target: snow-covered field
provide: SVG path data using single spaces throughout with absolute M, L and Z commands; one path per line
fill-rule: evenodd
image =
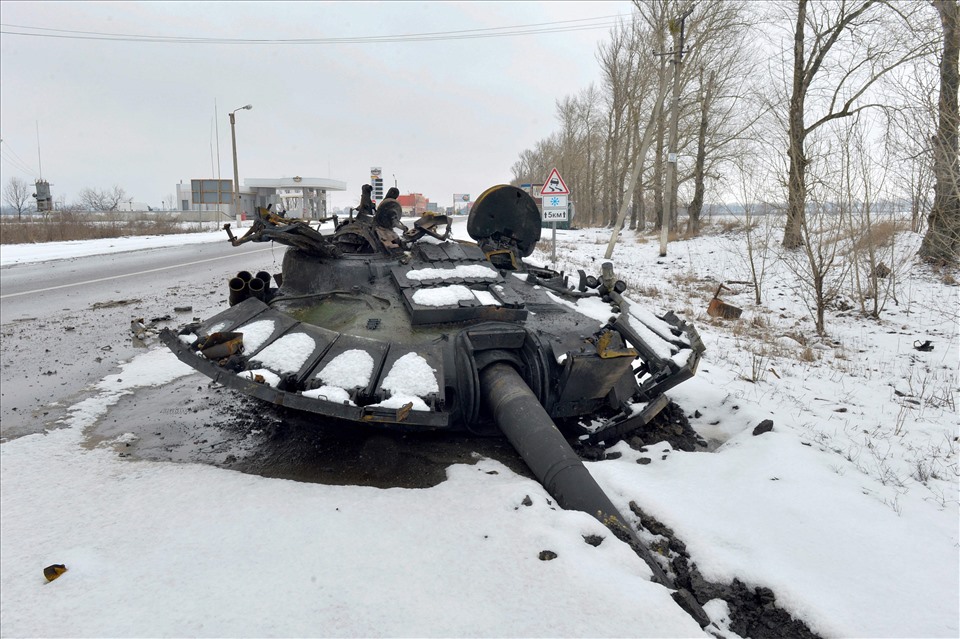
M 705 606 L 715 622 L 703 631 L 653 582 L 648 566 L 588 515 L 555 509 L 541 486 L 488 458 L 448 468 L 448 480 L 429 490 L 333 486 L 264 478 L 208 466 L 123 460 L 111 444 L 85 449 L 85 432 L 126 395 L 195 374 L 159 344 L 99 382 L 86 399 L 71 407 L 65 427 L 0 444 L 0 632 L 4 636 L 592 636 L 733 636 L 722 600 Z M 796 276 L 771 247 L 762 303 L 755 306 L 748 282 L 742 228 L 671 243 L 667 258 L 658 258 L 658 243 L 625 233 L 613 256 L 630 298 L 660 313 L 673 310 L 696 325 L 708 349 L 696 376 L 668 393 L 711 446 L 711 452 L 675 452 L 664 442 L 645 455 L 620 442 L 613 450 L 622 456 L 586 465 L 622 513 L 629 514 L 631 501 L 673 530 L 706 580 L 772 589 L 777 605 L 824 637 L 957 637 L 960 633 L 960 514 L 958 510 L 958 290 L 954 279 L 913 259 L 920 237 L 904 232 L 897 237 L 896 287 L 879 319 L 863 318 L 857 307 L 827 310 L 826 337 L 817 338 Z M 599 273 L 610 230 L 558 231 L 558 271 Z M 2 247 L 3 265 L 43 253 L 46 259 L 137 248 L 138 238 L 62 246 Z M 721 282 L 729 283 L 722 299 L 745 310 L 739 321 L 710 318 L 705 308 Z M 62 562 L 69 572 L 47 584 L 41 569 Z M 770 418 L 774 430 L 754 437 L 753 428 Z M 605 537 L 598 547 L 583 542 L 585 534 Z M 549 245 L 532 257 L 549 265 Z M 934 350 L 916 351 L 914 344 L 930 340 Z M 544 549 L 558 554 L 551 562 L 538 559 Z

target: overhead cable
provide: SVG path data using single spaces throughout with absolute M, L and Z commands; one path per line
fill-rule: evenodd
M 616 26 L 623 16 L 615 15 L 532 24 L 461 30 L 374 36 L 370 35 L 360 36 L 278 39 L 171 36 L 83 31 L 0 23 L 0 33 L 10 35 L 68 39 L 183 44 L 225 44 L 229 45 L 256 44 L 289 45 L 364 44 L 444 41 L 563 33 L 603 28 L 608 29 Z

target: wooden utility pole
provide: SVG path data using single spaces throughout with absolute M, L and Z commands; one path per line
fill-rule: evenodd
M 665 257 L 667 253 L 668 236 L 671 216 L 671 212 L 676 204 L 677 192 L 677 164 L 678 108 L 680 91 L 679 80 L 684 50 L 684 23 L 695 7 L 695 3 L 678 18 L 679 30 L 678 47 L 671 53 L 665 53 L 660 55 L 673 55 L 673 91 L 665 183 L 666 194 L 663 200 L 660 247 L 660 257 Z

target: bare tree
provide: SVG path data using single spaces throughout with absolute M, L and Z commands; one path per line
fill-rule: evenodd
M 720 163 L 719 155 L 739 140 L 756 119 L 756 108 L 743 108 L 750 85 L 756 81 L 753 69 L 759 56 L 755 55 L 751 31 L 757 18 L 754 6 L 738 0 L 634 0 L 640 18 L 650 31 L 648 47 L 662 53 L 668 48 L 675 50 L 680 46 L 678 17 L 685 16 L 686 40 L 675 93 L 678 124 L 676 150 L 679 157 L 695 156 L 693 163 L 677 162 L 671 185 L 663 185 L 664 139 L 666 135 L 666 114 L 661 114 L 655 134 L 656 150 L 652 159 L 654 204 L 658 211 L 662 210 L 664 189 L 673 195 L 669 212 L 671 230 L 677 227 L 678 202 L 685 199 L 691 202 L 688 210 L 694 217 L 691 230 L 695 231 L 709 184 L 707 180 L 712 168 Z M 676 194 L 681 187 L 686 194 L 683 198 Z
M 925 218 L 930 209 L 934 182 L 933 169 L 931 160 L 932 150 L 929 143 L 927 123 L 935 119 L 928 119 L 921 109 L 907 107 L 901 109 L 888 121 L 885 133 L 887 152 L 896 157 L 895 169 L 891 175 L 891 180 L 897 184 L 901 198 L 905 197 L 909 206 L 911 230 L 919 234 L 925 227 Z M 930 94 L 918 91 L 917 95 L 925 96 Z
M 684 2 L 681 8 L 681 0 L 634 0 L 639 18 L 646 26 L 649 33 L 647 47 L 653 53 L 663 55 L 662 62 L 666 62 L 667 43 L 675 41 L 674 30 L 679 37 L 679 26 L 673 20 L 689 8 L 689 3 Z M 655 220 L 654 229 L 661 229 L 663 224 L 664 184 L 666 172 L 664 164 L 665 160 L 668 110 L 659 108 L 657 118 L 653 123 L 652 140 L 655 150 L 651 159 L 653 202 Z M 683 93 L 686 75 L 682 75 L 677 81 L 677 92 Z M 671 217 L 675 209 L 671 208 Z
M 930 261 L 957 264 L 960 249 L 960 183 L 958 156 L 958 127 L 960 123 L 960 109 L 958 105 L 958 94 L 960 87 L 960 27 L 958 23 L 958 4 L 956 0 L 931 0 L 941 20 L 943 41 L 940 65 L 939 127 L 933 142 L 933 163 L 936 182 L 933 203 L 928 220 L 928 229 L 920 248 L 920 255 Z
M 121 203 L 129 199 L 124 189 L 116 185 L 111 190 L 86 188 L 81 191 L 79 195 L 81 205 L 87 210 L 98 211 L 115 211 Z
M 627 209 L 643 166 L 643 160 L 648 152 L 654 130 L 654 124 L 660 117 L 667 90 L 666 74 L 663 65 L 661 65 L 659 91 L 650 114 L 643 138 L 640 142 L 634 161 L 634 169 L 627 186 L 627 191 L 621 203 L 621 207 L 614 225 L 605 254 L 605 259 L 610 259 L 620 231 L 625 220 Z
M 700 107 L 700 124 L 698 129 L 697 150 L 694 172 L 694 195 L 688 210 L 688 233 L 692 235 L 699 235 L 700 225 L 700 218 L 704 199 L 705 185 L 704 179 L 706 160 L 706 147 L 709 116 L 715 90 L 716 80 L 716 71 L 706 72 L 706 82 L 703 78 L 704 71 L 701 67 L 700 93 L 698 100 Z
M 806 145 L 810 134 L 828 123 L 883 104 L 864 102 L 871 87 L 889 72 L 905 62 L 924 55 L 929 49 L 929 41 L 919 37 L 911 23 L 909 15 L 898 10 L 896 5 L 878 0 L 844 0 L 834 1 L 798 0 L 793 34 L 792 85 L 787 117 L 789 166 L 787 215 L 783 243 L 786 248 L 798 248 L 803 242 L 803 221 L 807 199 L 807 168 L 809 161 Z M 806 125 L 806 117 L 811 107 L 818 110 L 812 123 Z
M 531 184 L 536 183 L 538 179 L 544 179 L 543 171 L 544 161 L 534 150 L 525 149 L 520 154 L 520 158 L 512 166 L 512 170 L 515 186 L 526 183 Z
M 618 195 L 621 191 L 626 169 L 621 158 L 629 150 L 631 129 L 627 124 L 631 105 L 631 87 L 635 84 L 634 75 L 639 67 L 636 59 L 640 48 L 636 44 L 636 21 L 625 24 L 619 24 L 611 30 L 609 42 L 600 44 L 597 56 L 603 75 L 603 87 L 606 105 L 606 137 L 603 154 L 601 209 L 606 213 L 604 222 L 612 226 L 616 210 L 619 205 Z
M 822 337 L 826 335 L 825 318 L 826 309 L 840 296 L 851 263 L 842 252 L 845 229 L 832 205 L 812 197 L 811 210 L 803 218 L 801 228 L 801 242 L 802 252 L 798 254 L 788 253 L 784 258 L 784 263 L 794 273 L 797 291 L 814 319 L 816 334 Z
M 853 291 L 863 315 L 878 319 L 889 299 L 895 299 L 895 288 L 901 272 L 908 267 L 909 260 L 896 259 L 896 240 L 900 222 L 895 214 L 886 216 L 883 207 L 884 193 L 887 188 L 889 162 L 885 157 L 885 150 L 878 144 L 870 144 L 868 132 L 875 124 L 864 122 L 865 117 L 856 117 L 839 133 L 840 185 L 836 198 L 840 217 L 844 220 L 848 228 L 849 244 L 848 258 L 851 264 L 849 272 Z
M 604 144 L 604 162 L 600 176 L 605 224 L 612 226 L 616 224 L 617 214 L 622 207 L 624 193 L 628 191 L 631 170 L 639 167 L 641 175 L 647 163 L 646 152 L 639 154 L 646 131 L 648 115 L 654 110 L 664 64 L 651 54 L 653 33 L 643 20 L 633 19 L 627 24 L 621 24 L 611 32 L 610 42 L 600 47 L 598 58 L 604 74 L 602 87 L 606 111 L 606 128 Z M 643 227 L 643 181 L 641 178 L 633 192 L 631 228 Z
M 15 176 L 10 178 L 3 191 L 3 201 L 16 210 L 18 219 L 21 219 L 22 213 L 30 210 L 28 203 L 32 195 L 32 189 L 28 182 Z
M 718 184 L 721 175 L 727 173 L 746 152 L 745 148 L 758 121 L 769 110 L 764 100 L 758 99 L 763 93 L 761 75 L 757 71 L 760 62 L 764 57 L 759 50 L 755 27 L 760 18 L 753 6 L 740 2 L 728 2 L 698 4 L 696 14 L 702 13 L 702 21 L 696 20 L 691 26 L 699 30 L 691 35 L 698 41 L 690 50 L 690 81 L 696 89 L 695 111 L 690 114 L 691 142 L 695 139 L 695 160 L 691 171 L 681 176 L 681 182 L 692 181 L 692 196 L 688 210 L 688 234 L 697 234 L 706 194 Z
M 737 246 L 737 250 L 743 258 L 754 290 L 754 301 L 756 305 L 762 304 L 765 282 L 773 263 L 778 259 L 774 249 L 774 216 L 769 205 L 764 202 L 764 185 L 769 182 L 768 170 L 753 161 L 752 155 L 745 154 L 735 159 L 732 163 L 736 176 L 734 197 L 743 213 L 745 228 L 745 246 Z

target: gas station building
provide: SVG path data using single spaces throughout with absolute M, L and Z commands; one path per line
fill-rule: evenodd
M 287 211 L 289 217 L 311 220 L 327 217 L 328 204 L 327 193 L 331 191 L 346 191 L 346 182 L 327 178 L 312 178 L 296 176 L 285 178 L 246 178 L 240 186 L 240 210 L 249 220 L 257 206 L 265 208 L 272 203 L 274 211 Z M 237 211 L 233 204 L 232 180 L 202 179 L 192 179 L 189 184 L 179 183 L 177 187 L 178 210 L 184 211 L 218 211 L 231 218 L 237 218 Z

